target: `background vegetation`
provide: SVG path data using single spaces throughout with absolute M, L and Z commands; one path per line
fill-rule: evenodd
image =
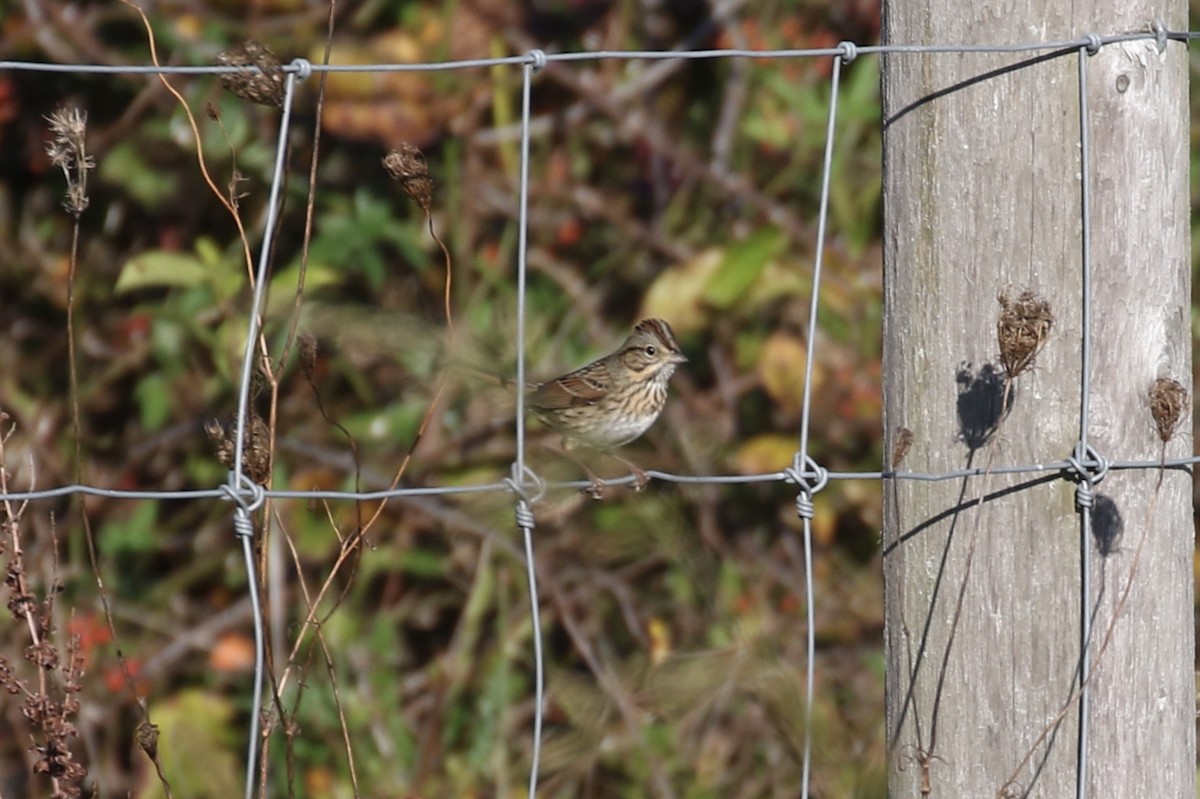
M 830 62 L 814 60 L 551 63 L 536 79 L 530 179 L 528 362 L 534 375 L 550 376 L 606 352 L 644 315 L 669 319 L 689 357 L 661 422 L 623 453 L 641 466 L 691 474 L 764 472 L 789 466 L 796 447 Z M 515 456 L 510 395 L 450 366 L 464 360 L 511 374 L 515 360 L 519 68 L 431 73 L 341 74 L 300 84 L 265 322 L 273 371 L 255 379 L 264 480 L 281 489 L 467 484 L 503 480 Z M 58 74 L 0 70 L 0 407 L 10 488 L 82 482 L 126 489 L 213 488 L 227 475 L 207 428 L 235 412 L 250 288 L 236 224 L 198 170 L 196 138 L 181 105 L 154 76 Z M 567 489 L 552 491 L 535 509 L 549 683 L 543 796 L 796 797 L 803 736 L 804 565 L 790 486 L 652 486 L 640 496 L 615 487 L 599 503 Z M 509 495 L 366 503 L 273 502 L 257 519 L 263 564 L 270 563 L 270 642 L 277 675 L 299 640 L 267 749 L 272 795 L 472 797 L 522 796 L 530 753 L 533 665 L 524 568 Z M 103 795 L 162 796 L 164 785 L 134 739 L 146 712 L 159 731 L 157 757 L 175 795 L 226 797 L 241 791 L 253 647 L 245 573 L 226 502 L 65 499 L 4 508 L 8 599 L 16 622 L 0 633 L 0 685 L 56 703 L 37 724 L 16 700 L 0 708 L 0 795 L 47 795 L 80 784 Z M 342 2 L 330 7 L 301 0 L 172 0 L 148 15 L 163 64 L 208 64 L 249 38 L 264 41 L 281 57 L 352 63 L 459 59 L 547 49 L 802 48 L 878 40 L 877 4 L 789 0 L 707 3 L 508 0 Z M 813 456 L 832 470 L 878 469 L 881 457 L 878 64 L 861 57 L 844 72 L 813 405 Z M 879 484 L 839 480 L 818 495 L 815 525 L 818 651 L 813 794 L 828 797 L 884 796 Z M 257 255 L 279 113 L 230 95 L 212 76 L 171 78 L 196 118 L 207 169 L 244 222 Z M 115 0 L 41 0 L 0 11 L 0 59 L 122 65 L 150 62 L 146 33 L 135 11 Z M 74 216 L 61 208 L 65 182 L 46 152 L 50 114 L 63 105 L 87 112 L 87 149 L 95 162 L 73 262 Z M 453 348 L 442 299 L 447 268 L 420 209 L 381 169 L 381 156 L 405 141 L 423 148 L 435 185 L 431 216 L 453 259 Z M 575 480 L 579 468 L 555 453 L 556 437 L 532 425 L 529 459 L 540 475 Z M 58 665 L 39 669 L 25 655 L 45 633 Z M 321 635 L 302 625 L 321 586 L 328 589 L 314 609 Z M 626 473 L 618 460 L 588 462 L 609 477 Z M 108 623 L 97 587 L 98 568 L 112 615 Z M 302 358 L 295 331 L 316 342 Z M 69 761 L 87 769 L 82 780 L 62 770 Z M 315 190 L 307 185 L 319 132 Z

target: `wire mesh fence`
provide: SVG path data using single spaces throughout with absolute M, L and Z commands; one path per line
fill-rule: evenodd
M 239 362 L 228 366 L 236 374 L 237 409 L 226 437 L 230 466 L 227 482 L 201 488 L 128 488 L 81 483 L 26 489 L 6 480 L 0 491 L 6 509 L 9 552 L 20 551 L 17 522 L 28 504 L 69 497 L 221 504 L 227 508 L 246 577 L 249 618 L 253 621 L 254 678 L 246 737 L 245 796 L 278 794 L 278 778 L 259 751 L 278 723 L 279 698 L 292 680 L 299 639 L 281 667 L 267 663 L 268 640 L 272 636 L 260 591 L 271 581 L 256 546 L 275 523 L 263 510 L 269 502 L 349 503 L 383 508 L 391 500 L 455 495 L 499 495 L 511 500 L 526 570 L 533 694 L 517 700 L 530 703 L 527 795 L 538 793 L 547 700 L 537 553 L 539 504 L 549 490 L 588 489 L 595 486 L 588 480 L 547 480 L 529 465 L 525 419 L 528 408 L 525 391 L 515 391 L 515 458 L 505 479 L 455 485 L 402 486 L 397 478 L 385 489 L 278 489 L 256 471 L 254 387 L 269 360 L 264 336 L 267 292 L 287 184 L 289 142 L 299 84 L 327 73 L 436 72 L 485 68 L 519 74 L 517 241 L 515 254 L 515 386 L 527 386 L 527 303 L 531 128 L 538 74 L 551 63 L 751 60 L 769 70 L 775 62 L 815 59 L 829 64 L 825 127 L 795 454 L 790 466 L 761 473 L 683 474 L 656 469 L 646 470 L 649 480 L 680 485 L 781 484 L 793 486 L 802 527 L 805 632 L 802 698 L 797 704 L 804 732 L 799 794 L 810 795 L 818 597 L 814 592 L 813 549 L 814 497 L 835 481 L 982 481 L 993 475 L 1047 476 L 1075 482 L 1083 545 L 1094 539 L 1091 531 L 1096 486 L 1112 470 L 1188 469 L 1197 458 L 1165 458 L 1165 443 L 1173 434 L 1183 412 L 1182 400 L 1169 386 L 1157 401 L 1167 409 L 1155 416 L 1164 442 L 1164 457 L 1158 460 L 1121 460 L 1121 453 L 1099 453 L 1088 439 L 1090 331 L 1096 309 L 1091 306 L 1090 193 L 1095 189 L 1094 167 L 1089 158 L 1086 62 L 1108 44 L 1151 41 L 1160 51 L 1194 35 L 1156 25 L 1142 32 L 1001 45 L 856 44 L 797 50 L 712 49 L 683 51 L 544 52 L 538 48 L 518 56 L 429 63 L 319 64 L 300 58 L 277 66 L 253 57 L 225 65 L 169 66 L 158 63 L 133 67 L 0 61 L 0 74 L 13 71 L 132 76 L 166 80 L 175 76 L 215 75 L 271 79 L 265 91 L 278 93 L 278 136 L 272 153 L 270 191 L 259 228 L 263 231 L 257 253 L 249 256 L 249 237 L 244 236 L 253 289 Z M 1029 53 L 1077 60 L 1082 231 L 1080 303 L 1084 316 L 1080 345 L 1083 365 L 1078 446 L 1062 460 L 1047 463 L 996 463 L 936 473 L 905 471 L 901 444 L 876 471 L 833 471 L 820 465 L 812 447 L 814 366 L 821 351 L 822 276 L 830 216 L 831 179 L 839 135 L 839 100 L 846 66 L 865 56 L 949 53 Z M 1085 556 L 1077 612 L 1080 619 L 1080 674 L 1089 674 L 1089 657 L 1097 645 L 1089 625 L 1092 591 Z M 1073 704 L 1079 708 L 1077 795 L 1086 795 L 1088 680 L 1081 678 Z M 1011 356 L 1014 362 L 1002 380 L 1011 381 L 1032 363 L 1047 331 L 1032 334 L 1030 348 Z M 321 635 L 315 601 L 308 600 L 296 638 Z M 148 715 L 139 744 L 157 762 Z M 639 480 L 635 475 L 601 481 L 605 486 L 628 486 Z M 660 795 L 674 795 L 662 775 L 650 775 Z M 447 322 L 453 325 L 450 286 L 446 287 Z M 358 547 L 363 518 L 349 541 Z M 35 645 L 43 632 L 31 622 Z M 22 601 L 32 603 L 32 596 L 23 586 Z

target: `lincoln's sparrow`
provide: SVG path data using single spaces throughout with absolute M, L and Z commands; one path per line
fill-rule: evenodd
M 565 445 L 580 444 L 608 452 L 641 436 L 657 419 L 665 404 L 668 382 L 678 364 L 686 362 L 669 325 L 661 319 L 647 319 L 638 323 L 632 333 L 616 351 L 579 369 L 552 380 L 530 385 L 527 397 L 530 408 L 541 422 L 563 436 Z M 638 487 L 644 486 L 647 478 L 644 472 L 626 461 L 636 474 Z M 600 487 L 593 478 L 595 494 Z

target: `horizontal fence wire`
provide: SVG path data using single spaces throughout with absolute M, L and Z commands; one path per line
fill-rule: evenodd
M 182 489 L 176 490 L 120 489 L 84 484 L 70 484 L 44 489 L 0 492 L 0 498 L 17 501 L 55 499 L 79 494 L 115 499 L 181 500 L 228 499 L 235 494 L 251 500 L 260 494 L 269 499 L 372 501 L 404 498 L 408 496 L 449 496 L 513 491 L 512 481 L 505 481 L 454 486 L 409 486 L 386 489 L 357 491 L 324 489 L 263 489 L 259 492 L 248 488 Z M 897 470 L 859 471 L 827 471 L 828 480 L 899 481 L 934 482 L 998 475 L 1061 473 L 1068 480 L 1074 464 L 1067 460 L 1043 463 L 970 467 L 931 473 Z M 684 485 L 704 484 L 723 485 L 744 485 L 788 482 L 794 479 L 790 470 L 743 474 L 686 475 L 648 468 L 644 473 L 653 480 Z M 1110 471 L 1151 470 L 1186 471 L 1200 462 L 1200 455 L 1153 460 L 1112 461 L 1107 464 Z M 547 481 L 541 484 L 546 489 L 586 489 L 596 484 L 587 480 Z M 634 476 L 599 479 L 603 486 L 627 486 L 637 481 Z
M 280 203 L 280 192 L 295 84 L 315 73 L 431 72 L 489 67 L 520 67 L 522 75 L 517 279 L 517 386 L 525 385 L 525 303 L 531 91 L 537 73 L 548 64 L 607 60 L 646 61 L 729 59 L 767 60 L 817 58 L 832 59 L 829 110 L 823 165 L 798 448 L 791 468 L 755 474 L 681 474 L 647 469 L 646 477 L 680 485 L 731 485 L 789 483 L 798 487 L 797 507 L 804 524 L 804 558 L 807 598 L 806 716 L 802 792 L 808 796 L 815 637 L 811 534 L 812 497 L 831 480 L 938 481 L 1005 475 L 1038 475 L 1094 484 L 1096 470 L 1187 470 L 1200 462 L 1200 456 L 1155 460 L 1107 461 L 1087 446 L 1090 302 L 1090 162 L 1088 157 L 1085 61 L 1106 44 L 1152 40 L 1162 52 L 1168 42 L 1188 42 L 1200 33 L 1168 30 L 1157 21 L 1147 31 L 1011 44 L 907 44 L 859 45 L 849 42 L 826 48 L 770 50 L 733 49 L 642 51 L 638 50 L 547 53 L 537 50 L 518 56 L 416 63 L 314 64 L 299 58 L 279 68 L 287 75 L 265 227 L 240 376 L 233 468 L 226 485 L 190 490 L 124 490 L 80 483 L 40 489 L 0 491 L 0 501 L 38 501 L 81 495 L 133 500 L 213 500 L 234 502 L 234 527 L 242 542 L 254 612 L 256 659 L 253 705 L 247 755 L 246 798 L 255 796 L 263 676 L 264 628 L 258 603 L 249 514 L 267 500 L 385 501 L 416 497 L 502 493 L 514 496 L 517 526 L 523 531 L 536 673 L 533 740 L 528 795 L 536 796 L 544 707 L 544 676 L 533 537 L 537 502 L 548 489 L 584 489 L 596 484 L 592 481 L 543 482 L 525 463 L 524 394 L 516 392 L 516 458 L 510 479 L 473 485 L 439 486 L 400 486 L 383 490 L 279 490 L 255 485 L 243 474 L 248 406 L 255 351 L 261 326 L 268 264 Z M 819 344 L 820 278 L 828 212 L 832 156 L 837 127 L 837 104 L 841 67 L 862 55 L 1026 53 L 1078 54 L 1079 72 L 1082 222 L 1083 309 L 1080 441 L 1076 454 L 1054 462 L 965 468 L 932 473 L 887 469 L 876 471 L 826 471 L 808 455 L 812 370 Z M 66 64 L 0 60 L 0 70 L 107 75 L 218 75 L 258 71 L 253 67 Z M 1088 627 L 1088 565 L 1089 517 L 1086 506 L 1081 514 L 1081 662 L 1079 674 L 1081 716 L 1076 773 L 1076 797 L 1085 796 Z M 638 478 L 631 476 L 600 481 L 603 485 L 629 485 Z

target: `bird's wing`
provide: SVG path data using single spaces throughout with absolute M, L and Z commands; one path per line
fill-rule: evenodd
M 607 386 L 598 373 L 585 374 L 571 374 L 542 384 L 529 394 L 529 400 L 534 407 L 549 410 L 595 404 L 607 394 Z

